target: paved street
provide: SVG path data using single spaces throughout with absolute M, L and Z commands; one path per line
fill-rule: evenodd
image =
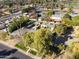
M 13 49 L 7 46 L 8 45 L 5 46 L 4 44 L 0 43 L 0 59 L 9 59 L 11 57 L 17 57 L 19 59 L 32 59 L 32 58 L 24 54 L 16 49 Z M 6 58 L 1 58 L 1 57 L 5 57 Z

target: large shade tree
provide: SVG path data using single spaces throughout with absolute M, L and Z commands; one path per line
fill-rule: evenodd
M 38 55 L 43 55 L 49 52 L 49 47 L 52 43 L 51 39 L 52 41 L 52 33 L 47 29 L 40 29 L 35 32 L 33 33 L 27 33 L 23 36 L 23 40 L 22 41 L 25 47 L 27 48 L 31 48 L 31 50 L 34 50 L 37 54 Z

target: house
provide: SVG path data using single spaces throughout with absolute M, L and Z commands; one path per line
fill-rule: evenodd
M 63 11 L 64 12 L 68 12 L 70 10 L 68 8 L 64 8 Z
M 79 14 L 78 13 L 74 13 L 74 12 L 70 14 L 72 17 L 79 16 Z
M 75 13 L 79 13 L 79 8 L 74 8 L 73 11 Z
M 56 25 L 52 22 L 44 22 L 41 24 L 41 28 L 47 28 L 51 30 L 52 32 L 54 30 L 55 26 Z
M 52 19 L 55 24 L 60 24 L 62 20 L 61 18 L 64 16 L 61 15 L 53 15 L 49 18 Z
M 14 13 L 15 13 L 21 10 L 21 6 L 19 5 L 14 5 L 13 7 L 12 5 L 12 9 L 11 12 Z
M 62 11 L 59 9 L 55 9 L 52 11 L 54 11 L 50 17 L 48 19 L 55 24 L 60 24 L 62 20 L 61 18 L 62 18 L 64 14 L 60 12 Z
M 37 20 L 37 16 L 36 11 L 33 10 L 28 13 L 29 15 L 30 20 L 38 21 Z

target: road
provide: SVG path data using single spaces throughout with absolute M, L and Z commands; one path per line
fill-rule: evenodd
M 30 57 L 17 50 L 17 51 L 12 54 L 9 55 L 10 57 L 7 57 L 8 56 L 2 55 L 4 56 L 6 57 L 5 58 L 0 58 L 1 59 L 10 59 L 8 58 L 13 57 L 17 57 L 19 59 L 34 59 Z M 6 52 L 3 52 L 7 50 L 8 51 L 12 50 L 16 50 L 17 49 L 13 49 L 9 47 L 8 46 L 1 43 L 0 44 L 0 57 L 1 55 L 1 54 L 6 53 Z M 8 53 L 12 53 L 11 52 L 7 52 L 7 55 Z

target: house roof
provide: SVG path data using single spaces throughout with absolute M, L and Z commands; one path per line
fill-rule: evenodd
M 70 14 L 72 17 L 79 16 L 79 14 L 77 13 L 72 13 Z
M 62 15 L 51 15 L 53 16 L 49 17 L 55 21 L 61 21 Z
M 74 8 L 73 11 L 73 12 L 78 13 L 79 13 L 79 9 L 78 8 Z

